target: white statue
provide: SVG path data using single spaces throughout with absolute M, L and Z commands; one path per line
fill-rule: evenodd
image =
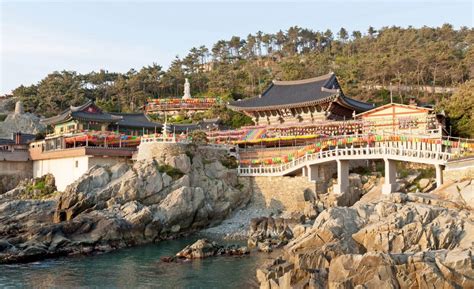
M 22 101 L 17 101 L 15 105 L 15 114 L 24 114 L 24 109 Z
M 190 99 L 192 98 L 190 92 L 190 84 L 188 80 L 188 78 L 185 78 L 184 90 L 184 94 L 183 99 Z

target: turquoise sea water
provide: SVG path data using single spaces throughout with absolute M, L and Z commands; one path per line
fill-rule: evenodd
M 215 257 L 202 260 L 195 260 L 184 263 L 161 263 L 159 257 L 173 255 L 183 248 L 197 239 L 197 236 L 175 240 L 165 241 L 155 244 L 125 249 L 101 255 L 63 258 L 46 260 L 27 264 L 0 265 L 0 288 L 246 288 L 254 288 L 258 285 L 255 278 L 256 267 L 270 257 L 261 253 L 254 253 L 249 256 L 241 257 Z

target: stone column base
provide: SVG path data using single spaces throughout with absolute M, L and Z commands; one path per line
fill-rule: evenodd
M 333 193 L 337 195 L 340 195 L 345 193 L 345 190 L 346 192 L 348 188 L 346 187 L 347 188 L 342 188 L 342 186 L 338 184 L 335 184 L 333 187 Z
M 390 193 L 394 192 L 394 184 L 383 184 L 382 189 L 382 194 L 392 194 Z

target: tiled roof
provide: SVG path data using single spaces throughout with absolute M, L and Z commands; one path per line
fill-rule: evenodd
M 345 97 L 340 90 L 340 86 L 334 73 L 330 73 L 322 76 L 308 79 L 293 81 L 275 81 L 259 96 L 230 103 L 229 108 L 241 111 L 249 111 L 275 109 L 279 109 L 312 105 L 336 99 L 337 97 L 342 98 L 350 105 L 355 107 L 357 111 L 363 111 L 372 108 L 372 105 L 368 104 Z
M 107 113 L 98 108 L 92 100 L 90 100 L 83 105 L 74 107 L 72 106 L 57 116 L 41 120 L 45 124 L 52 125 L 69 121 L 75 119 L 86 121 L 101 122 L 114 124 L 125 127 L 144 128 L 160 128 L 162 125 L 158 123 L 151 122 L 143 113 Z

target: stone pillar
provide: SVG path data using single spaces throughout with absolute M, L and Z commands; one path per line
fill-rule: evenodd
M 393 188 L 396 181 L 396 161 L 387 159 L 384 159 L 385 165 L 385 179 L 384 183 L 382 187 L 382 193 L 385 194 L 389 194 L 393 192 Z
M 436 182 L 437 188 L 441 187 L 443 183 L 443 166 L 438 164 L 439 165 L 435 165 L 436 173 Z
M 318 168 L 319 170 L 319 165 L 308 165 L 310 166 L 306 166 L 308 174 L 308 180 L 314 182 L 318 180 L 319 179 Z
M 349 186 L 349 161 L 347 160 L 337 160 L 337 183 L 334 187 L 334 193 L 337 194 L 341 194 L 345 192 L 347 192 L 347 190 Z
M 310 169 L 306 166 L 305 165 L 302 169 L 302 176 L 308 176 L 308 169 Z

